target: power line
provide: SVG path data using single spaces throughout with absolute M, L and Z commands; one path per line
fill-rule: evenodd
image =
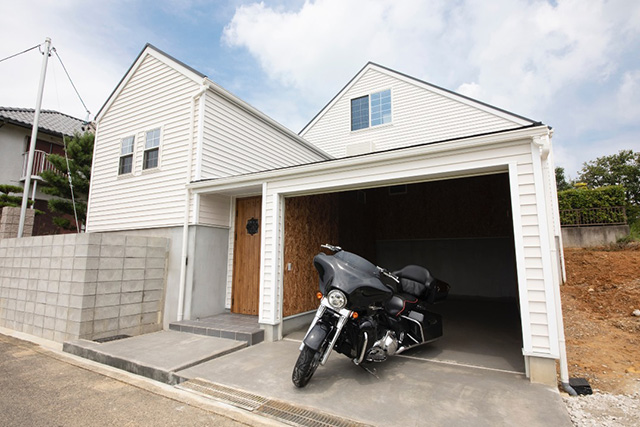
M 68 72 L 62 60 L 58 54 L 56 49 L 54 47 L 52 50 L 55 54 L 61 64 L 64 71 L 71 84 L 79 99 L 88 115 L 90 115 L 91 114 L 79 93 Z
M 41 46 L 39 44 L 23 51 L 7 57 L 2 59 L 0 59 L 0 62 L 7 60 L 25 53 L 37 48 Z

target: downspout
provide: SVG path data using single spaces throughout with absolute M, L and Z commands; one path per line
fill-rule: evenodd
M 190 211 L 191 193 L 189 189 L 185 187 L 185 205 L 183 225 L 181 261 L 179 289 L 178 304 L 177 321 L 182 321 L 184 316 L 184 309 L 188 255 L 189 231 L 189 217 Z M 191 96 L 190 103 L 190 118 L 189 137 L 186 181 L 186 185 L 190 184 L 191 180 L 191 172 L 193 164 L 194 129 L 195 113 L 195 104 L 197 99 L 203 95 L 208 88 L 206 84 L 206 80 L 203 80 L 202 86 L 195 94 Z
M 566 351 L 566 344 L 560 291 L 559 284 L 553 286 L 554 290 L 556 323 L 557 327 L 559 349 L 560 379 L 563 388 L 570 396 L 577 396 L 577 392 L 571 387 L 569 378 L 568 363 Z M 539 138 L 533 138 L 533 143 L 540 148 L 540 155 L 541 161 L 546 161 L 550 153 L 550 146 L 549 135 L 545 137 Z M 550 245 L 550 249 L 552 256 L 558 256 L 555 244 L 555 239 L 552 240 L 554 244 Z M 547 174 L 550 175 L 549 167 Z
M 204 113 L 206 101 L 206 90 L 201 93 L 199 100 L 199 108 L 198 112 L 196 142 L 195 150 L 196 152 L 195 175 L 194 180 L 197 181 L 201 179 L 203 143 L 204 137 Z M 193 290 L 194 282 L 193 277 L 189 280 L 188 268 L 185 277 L 185 281 L 184 300 L 192 300 L 193 296 Z M 199 218 L 200 195 L 195 193 L 193 200 L 189 198 L 189 206 L 193 202 L 194 214 L 194 224 L 198 224 Z M 185 317 L 191 319 L 191 304 L 185 304 L 183 310 L 183 318 Z M 187 236 L 187 246 L 189 244 Z

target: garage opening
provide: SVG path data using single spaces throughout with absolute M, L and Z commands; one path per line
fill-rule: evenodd
M 285 198 L 284 281 L 283 310 L 284 318 L 317 309 L 318 279 L 311 260 L 323 243 L 336 244 L 392 271 L 409 264 L 421 265 L 429 269 L 433 275 L 451 285 L 449 298 L 431 309 L 443 315 L 444 335 L 440 340 L 403 353 L 407 356 L 520 372 L 525 370 L 522 348 L 522 331 L 518 298 L 512 216 L 508 173 L 496 174 L 307 196 Z

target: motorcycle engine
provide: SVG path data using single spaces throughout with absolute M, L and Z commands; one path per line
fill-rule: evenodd
M 368 361 L 377 362 L 381 362 L 386 360 L 388 356 L 391 356 L 395 354 L 398 348 L 398 341 L 393 331 L 387 330 L 384 336 L 380 339 L 374 343 L 374 344 L 367 354 L 366 359 Z

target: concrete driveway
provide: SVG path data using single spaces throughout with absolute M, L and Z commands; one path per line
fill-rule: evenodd
M 356 366 L 344 356 L 334 353 L 325 366 L 319 367 L 306 389 L 296 389 L 291 382 L 291 372 L 298 354 L 299 341 L 285 340 L 278 342 L 255 345 L 175 373 L 186 379 L 200 378 L 207 381 L 268 398 L 285 401 L 298 406 L 308 407 L 353 420 L 374 425 L 384 425 L 479 426 L 514 425 L 539 426 L 572 426 L 570 418 L 557 390 L 542 385 L 532 384 L 521 374 L 443 363 L 399 355 L 377 366 L 377 377 Z

